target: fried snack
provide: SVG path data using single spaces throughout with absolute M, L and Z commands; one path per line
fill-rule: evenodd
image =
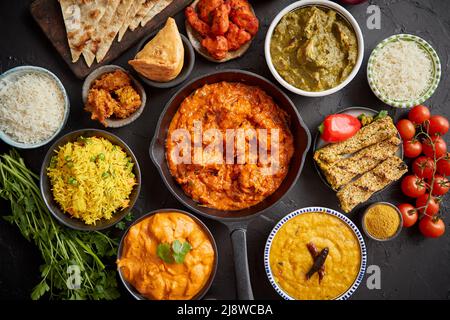
M 328 182 L 332 187 L 335 190 L 348 183 L 357 176 L 375 168 L 379 163 L 395 154 L 401 141 L 398 137 L 391 137 L 391 138 L 370 146 L 359 151 L 352 156 L 353 157 L 343 159 L 329 166 L 323 166 L 321 168 Z
M 119 118 L 123 119 L 126 118 L 136 111 L 141 105 L 141 99 L 139 95 L 132 86 L 126 86 L 116 90 L 115 93 L 118 99 L 118 103 L 114 110 L 114 115 Z
M 337 193 L 341 208 L 346 213 L 348 213 L 357 205 L 368 200 L 374 193 L 382 189 L 391 183 L 399 179 L 408 171 L 408 167 L 401 159 L 396 156 L 393 156 L 384 161 L 372 170 L 366 173 L 357 179 L 349 183 L 340 189 Z
M 131 85 L 131 80 L 130 78 L 124 71 L 120 70 L 116 70 L 116 71 L 109 73 L 108 73 L 104 75 L 94 82 L 93 88 L 99 89 L 103 89 L 109 91 L 114 91 L 122 87 L 128 86 Z
M 113 114 L 114 110 L 120 107 L 118 103 L 114 100 L 108 91 L 101 89 L 89 89 L 88 99 L 85 110 L 91 112 L 91 120 L 97 120 L 106 126 L 105 120 Z

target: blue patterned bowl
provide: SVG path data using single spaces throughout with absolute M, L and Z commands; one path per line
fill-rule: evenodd
M 277 284 L 271 271 L 269 257 L 271 247 L 274 237 L 284 224 L 293 218 L 305 213 L 317 212 L 332 215 L 338 218 L 348 225 L 353 231 L 360 244 L 360 251 L 361 255 L 360 268 L 359 272 L 353 284 L 346 292 L 335 298 L 335 300 L 346 300 L 355 292 L 359 285 L 361 283 L 365 273 L 367 261 L 367 254 L 364 240 L 359 230 L 353 222 L 348 217 L 343 214 L 331 209 L 322 207 L 309 207 L 305 208 L 299 209 L 287 215 L 278 222 L 272 230 L 266 242 L 264 253 L 264 264 L 266 273 L 269 281 L 279 295 L 286 300 L 296 300 L 290 296 Z

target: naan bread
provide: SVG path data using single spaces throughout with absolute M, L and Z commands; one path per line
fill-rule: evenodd
M 118 39 L 119 43 L 121 41 L 129 26 L 133 20 L 139 10 L 141 6 L 145 1 L 146 0 L 134 0 L 131 6 L 128 11 L 127 16 L 124 22 L 119 30 Z
M 77 45 L 77 40 L 82 32 L 81 19 L 80 9 L 79 6 L 75 5 L 75 1 L 69 0 L 59 0 L 67 34 L 68 42 L 72 58 L 72 62 L 77 62 L 80 56 L 82 51 Z
M 141 22 L 141 26 L 145 26 L 149 21 L 159 13 L 165 9 L 173 0 L 158 0 L 157 2 L 142 20 Z
M 108 0 L 108 4 L 105 9 L 105 11 L 102 17 L 98 23 L 86 49 L 83 53 L 84 56 L 89 67 L 91 65 L 100 47 L 101 42 L 102 38 L 104 38 L 113 19 L 121 0 Z M 85 52 L 90 52 L 85 55 Z
M 177 77 L 183 67 L 184 61 L 184 49 L 180 34 L 175 21 L 173 18 L 168 18 L 165 26 L 157 34 L 152 40 L 148 42 L 140 52 L 136 55 L 135 59 L 129 61 L 129 64 L 139 73 L 151 80 L 161 82 L 167 82 Z
M 86 32 L 88 39 L 84 45 L 82 53 L 86 63 L 90 68 L 95 58 L 95 52 L 90 50 L 90 44 L 92 39 L 95 35 L 96 30 L 98 25 L 102 18 L 105 12 L 107 7 L 111 5 L 111 0 L 78 0 L 81 10 L 82 20 L 85 25 L 83 30 Z
M 96 58 L 97 62 L 101 62 L 105 56 L 109 49 L 119 30 L 126 18 L 127 13 L 134 0 L 121 0 L 115 12 L 112 20 L 109 25 L 105 25 L 101 26 L 101 35 L 98 40 L 98 49 L 96 53 Z
M 142 20 L 147 14 L 155 5 L 158 1 L 159 0 L 146 0 L 141 6 L 129 27 L 130 30 L 133 31 L 137 28 Z
M 97 24 L 103 16 L 108 0 L 59 0 L 64 18 L 68 40 L 73 62 L 78 61 L 80 55 L 82 52 L 88 64 L 92 60 L 94 56 L 90 51 L 86 49 L 91 38 L 94 33 Z

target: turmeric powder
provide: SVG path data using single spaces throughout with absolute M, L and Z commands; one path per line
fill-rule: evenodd
M 365 214 L 364 221 L 365 226 L 368 233 L 375 238 L 380 239 L 387 239 L 393 236 L 397 231 L 401 223 L 399 214 L 394 208 L 389 205 L 385 204 L 378 204 L 368 209 L 367 213 Z

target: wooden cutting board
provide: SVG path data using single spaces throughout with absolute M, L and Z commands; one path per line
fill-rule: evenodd
M 121 42 L 117 42 L 117 36 L 108 52 L 101 63 L 94 62 L 89 69 L 82 56 L 76 63 L 72 63 L 70 50 L 68 45 L 66 32 L 60 6 L 57 0 L 35 0 L 30 7 L 31 13 L 33 17 L 45 34 L 76 76 L 81 79 L 85 78 L 88 74 L 98 67 L 107 64 L 118 57 L 125 51 L 145 36 L 151 33 L 164 23 L 168 17 L 176 14 L 189 4 L 193 0 L 175 0 L 161 12 L 157 15 L 143 27 L 139 27 L 133 31 L 128 30 L 123 37 Z

